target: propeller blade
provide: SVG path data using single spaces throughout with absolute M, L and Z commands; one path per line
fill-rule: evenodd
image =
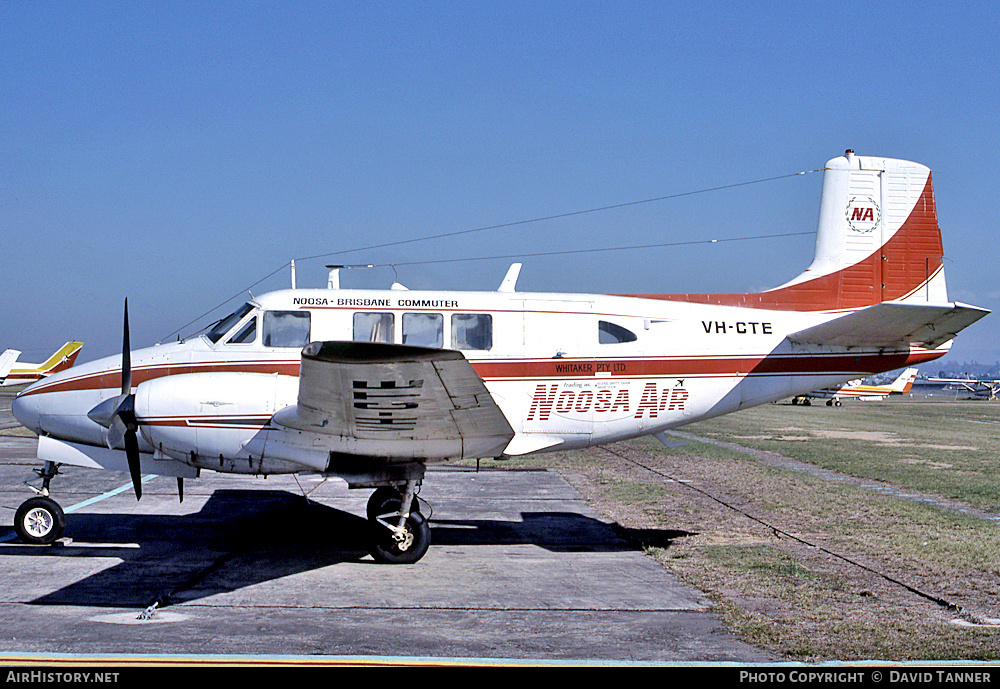
M 124 437 L 127 431 L 127 427 L 116 414 L 112 419 L 108 427 L 107 440 L 107 444 L 110 449 L 121 449 Z
M 131 373 L 130 344 L 127 297 L 124 308 L 124 327 L 122 357 L 122 384 L 121 395 L 127 395 L 131 394 Z
M 127 297 L 124 306 L 124 317 L 121 378 L 121 393 L 117 400 L 117 406 L 111 419 L 108 436 L 110 446 L 117 446 L 119 442 L 124 442 L 128 467 L 137 500 L 141 499 L 141 478 L 140 455 L 137 435 L 138 425 L 134 409 L 135 398 L 131 390 L 131 360 Z
M 124 440 L 129 470 L 137 500 L 141 499 L 141 484 L 140 457 L 138 443 L 135 430 L 128 430 L 124 436 Z

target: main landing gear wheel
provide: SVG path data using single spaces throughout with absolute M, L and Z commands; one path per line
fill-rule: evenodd
M 416 509 L 417 505 L 416 498 L 411 501 L 411 509 L 400 526 L 402 496 L 396 491 L 389 488 L 379 488 L 370 498 L 367 509 L 371 534 L 370 553 L 377 562 L 388 564 L 413 564 L 420 560 L 428 550 L 431 539 L 430 527 L 425 517 Z
M 14 525 L 15 531 L 22 542 L 32 544 L 51 544 L 61 537 L 66 525 L 65 515 L 61 507 L 52 499 L 42 496 L 27 499 L 16 511 Z

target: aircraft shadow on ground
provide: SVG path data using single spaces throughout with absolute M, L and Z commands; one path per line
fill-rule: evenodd
M 0 545 L 0 555 L 58 558 L 117 558 L 120 562 L 30 602 L 41 605 L 77 605 L 91 607 L 145 607 L 157 600 L 164 604 L 201 598 L 345 562 L 363 562 L 367 556 L 368 520 L 284 491 L 219 490 L 213 494 L 198 513 L 188 515 L 70 514 L 66 534 L 72 541 L 51 546 Z M 631 530 L 571 512 L 522 513 L 520 522 L 495 519 L 461 520 L 431 518 L 432 546 L 533 544 L 556 552 L 621 552 L 638 550 L 649 544 L 667 548 L 673 539 L 689 534 L 681 531 Z

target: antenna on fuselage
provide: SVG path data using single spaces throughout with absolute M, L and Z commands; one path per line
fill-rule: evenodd
M 326 265 L 330 272 L 329 272 L 327 288 L 338 290 L 340 289 L 340 276 L 339 274 L 341 269 L 369 269 L 374 268 L 374 264 L 359 264 L 357 265 Z
M 398 282 L 398 275 L 395 265 L 391 265 L 394 275 L 394 280 L 391 286 L 391 290 L 399 290 L 408 291 L 408 288 Z
M 291 289 L 296 289 L 296 280 L 295 263 L 294 258 L 291 262 Z
M 500 286 L 497 291 L 500 292 L 514 292 L 516 284 L 522 265 L 521 263 L 512 263 Z

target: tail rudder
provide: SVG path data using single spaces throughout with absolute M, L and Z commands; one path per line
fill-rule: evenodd
M 889 301 L 944 303 L 948 302 L 943 267 L 943 247 L 937 216 L 930 168 L 904 160 L 859 156 L 849 149 L 843 156 L 830 160 L 825 168 L 814 259 L 808 268 L 796 278 L 769 293 L 783 295 L 792 301 L 803 300 L 830 310 L 859 308 Z
M 909 394 L 911 390 L 918 371 L 916 368 L 907 368 L 890 386 L 894 394 Z
M 73 366 L 83 344 L 79 342 L 67 342 L 46 361 L 39 366 L 39 373 L 46 375 L 67 369 Z
M 21 352 L 13 349 L 6 349 L 0 356 L 0 381 L 3 381 L 8 375 Z
M 930 169 L 917 163 L 896 159 L 859 156 L 849 149 L 844 155 L 830 160 L 825 167 L 814 257 L 813 261 L 800 275 L 779 287 L 756 293 L 643 295 L 649 297 L 712 304 L 795 311 L 852 311 L 890 301 L 897 302 L 944 304 L 948 302 L 943 269 L 943 247 L 938 223 Z

